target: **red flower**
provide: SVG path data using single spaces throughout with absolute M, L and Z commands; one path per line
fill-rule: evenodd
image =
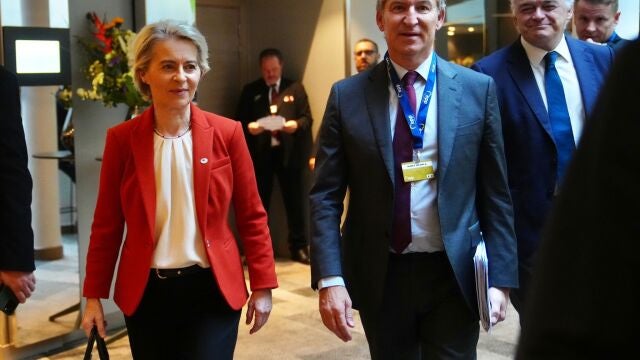
M 98 31 L 93 33 L 98 40 L 104 44 L 102 50 L 105 54 L 111 52 L 112 48 L 112 38 L 108 37 L 106 33 L 107 28 L 101 20 L 96 14 L 95 12 L 91 12 L 87 15 L 92 22 L 97 30 Z M 109 27 L 110 28 L 113 26 Z

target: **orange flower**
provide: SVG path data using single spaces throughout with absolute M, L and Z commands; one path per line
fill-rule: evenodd
M 115 17 L 109 24 L 105 25 L 105 31 L 114 27 L 119 27 L 123 22 L 124 24 L 124 19 L 120 17 Z
M 105 106 L 112 107 L 122 103 L 130 107 L 135 106 L 145 106 L 149 104 L 136 89 L 128 63 L 128 55 L 127 50 L 136 34 L 130 30 L 122 28 L 125 20 L 121 17 L 115 17 L 109 20 L 105 17 L 100 18 L 93 12 L 89 12 L 86 17 L 90 26 L 91 37 L 79 38 L 79 42 L 87 54 L 86 64 L 83 70 L 87 80 L 91 81 L 91 88 L 78 88 L 77 93 L 82 100 L 88 100 L 101 101 Z

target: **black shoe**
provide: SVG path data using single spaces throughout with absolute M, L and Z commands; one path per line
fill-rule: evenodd
M 307 249 L 308 248 L 301 248 L 296 250 L 292 251 L 291 258 L 292 260 L 303 264 L 308 265 L 310 264 L 310 260 L 309 253 Z

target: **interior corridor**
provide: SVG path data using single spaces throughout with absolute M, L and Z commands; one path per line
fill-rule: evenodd
M 269 321 L 257 334 L 249 335 L 249 327 L 244 324 L 245 308 L 241 321 L 235 359 L 276 359 L 280 360 L 293 359 L 369 359 L 365 336 L 359 318 L 350 343 L 344 343 L 323 327 L 317 308 L 318 302 L 317 294 L 309 287 L 310 276 L 309 267 L 284 259 L 278 259 L 276 266 L 280 288 L 273 290 L 273 309 Z M 18 320 L 20 342 L 30 342 L 29 338 L 41 336 L 45 333 L 50 336 L 72 330 L 77 318 L 77 312 L 62 316 L 52 322 L 45 320 L 51 315 L 77 302 L 78 276 L 77 265 L 77 244 L 74 238 L 64 237 L 65 257 L 60 260 L 37 263 L 36 274 L 38 281 L 38 288 L 28 303 L 19 307 Z M 478 359 L 484 360 L 512 359 L 519 331 L 518 316 L 511 306 L 508 310 L 507 320 L 494 328 L 490 334 L 481 331 L 478 347 Z M 108 345 L 111 360 L 131 359 L 126 335 Z M 82 358 L 86 344 L 80 344 L 76 347 L 52 355 L 35 357 L 35 359 L 68 360 Z M 94 359 L 98 358 L 97 351 L 94 351 Z

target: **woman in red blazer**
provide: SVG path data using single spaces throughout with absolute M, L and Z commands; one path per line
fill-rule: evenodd
M 99 191 L 88 252 L 83 294 L 87 299 L 82 325 L 87 334 L 95 324 L 100 335 L 105 337 L 104 316 L 99 298 L 108 298 L 115 266 L 119 256 L 114 299 L 124 314 L 133 356 L 137 359 L 232 359 L 235 346 L 241 309 L 248 297 L 242 264 L 236 241 L 228 223 L 229 211 L 232 204 L 246 259 L 252 293 L 249 299 L 246 323 L 254 321 L 251 333 L 259 330 L 267 320 L 271 309 L 271 290 L 277 286 L 271 241 L 265 213 L 258 194 L 251 160 L 240 123 L 201 110 L 191 103 L 199 81 L 209 69 L 206 41 L 196 28 L 182 23 L 164 21 L 145 26 L 134 41 L 133 48 L 135 82 L 142 93 L 151 99 L 153 105 L 140 116 L 108 130 L 102 165 Z

